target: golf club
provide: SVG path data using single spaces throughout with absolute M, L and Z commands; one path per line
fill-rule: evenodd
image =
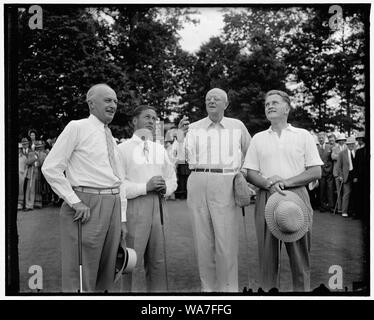
M 333 213 L 335 215 L 339 199 L 340 196 L 343 183 L 343 182 L 342 180 L 339 186 L 339 189 L 337 194 L 337 198 L 335 206 Z
M 82 262 L 82 223 L 80 218 L 78 221 L 78 249 L 79 267 L 79 291 L 77 292 L 82 293 L 83 291 L 83 282 L 82 284 L 83 279 Z
M 249 242 L 248 238 L 246 222 L 245 217 L 245 207 L 242 207 L 242 213 L 243 219 L 244 229 L 246 244 L 248 246 L 246 252 L 247 252 L 248 260 L 249 262 L 250 260 L 249 246 Z M 247 268 L 248 272 L 248 290 L 249 290 L 251 286 L 250 281 L 250 275 L 249 268 Z
M 168 280 L 167 261 L 166 250 L 166 240 L 164 226 L 163 208 L 162 205 L 162 197 L 161 193 L 158 193 L 159 203 L 160 216 L 162 229 L 163 237 L 163 244 L 165 271 L 166 283 L 166 287 L 167 291 L 169 291 Z

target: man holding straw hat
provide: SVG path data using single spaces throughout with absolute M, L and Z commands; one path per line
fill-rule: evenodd
M 271 123 L 270 128 L 256 134 L 253 138 L 246 155 L 242 170 L 249 182 L 259 187 L 256 199 L 255 216 L 255 223 L 258 242 L 260 270 L 260 287 L 265 290 L 277 287 L 281 246 L 284 241 L 290 261 L 294 291 L 310 291 L 310 253 L 312 218 L 313 212 L 306 187 L 307 184 L 321 177 L 321 161 L 313 136 L 306 130 L 293 127 L 287 121 L 290 110 L 290 99 L 287 93 L 277 90 L 271 90 L 265 96 L 265 113 L 267 118 Z

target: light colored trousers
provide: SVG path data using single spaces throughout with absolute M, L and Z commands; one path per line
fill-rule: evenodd
M 336 182 L 336 187 L 338 195 L 337 201 L 338 203 L 337 209 L 339 213 L 348 213 L 349 205 L 351 194 L 352 188 L 352 184 L 351 180 L 348 179 L 345 183 L 341 181 L 336 178 L 335 180 Z M 339 193 L 339 189 L 341 186 L 340 195 Z
M 238 292 L 238 257 L 239 223 L 240 213 L 235 204 L 233 190 L 233 174 L 228 175 L 219 173 L 191 172 L 187 182 L 187 203 L 192 212 L 192 226 L 201 283 L 201 290 L 204 292 Z
M 151 193 L 144 196 L 140 196 L 136 198 L 128 200 L 126 216 L 127 216 L 127 227 L 126 244 L 129 248 L 133 248 L 137 254 L 137 262 L 134 271 L 130 274 L 123 275 L 123 282 L 125 291 L 138 292 L 161 292 L 166 291 L 166 281 L 163 246 L 163 239 L 159 205 L 159 196 L 155 193 Z M 164 228 L 166 233 L 166 211 L 165 200 L 163 199 Z
M 263 290 L 268 291 L 273 288 L 278 287 L 277 281 L 278 277 L 279 241 L 269 230 L 267 226 L 264 213 L 267 200 L 270 196 L 270 192 L 265 190 L 260 189 L 256 196 L 255 218 L 255 222 L 258 246 L 259 256 L 260 286 Z M 293 291 L 298 292 L 310 291 L 310 259 L 311 237 L 311 224 L 309 230 L 301 239 L 295 242 L 284 243 L 289 257 L 292 276 L 293 287 Z M 306 187 L 290 189 L 298 195 L 305 202 L 312 214 L 313 213 Z
M 100 292 L 109 291 L 113 288 L 115 273 L 115 263 L 121 235 L 121 204 L 119 195 L 101 195 L 89 194 L 76 191 L 77 196 L 81 199 L 83 203 L 90 207 L 90 219 L 84 224 L 82 224 L 82 238 L 83 292 Z M 78 247 L 78 224 L 72 220 L 75 212 L 65 201 L 61 206 L 60 214 L 62 278 L 62 292 L 76 292 L 79 288 L 79 270 Z

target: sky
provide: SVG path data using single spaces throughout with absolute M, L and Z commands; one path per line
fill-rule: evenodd
M 192 53 L 196 52 L 200 47 L 203 43 L 208 42 L 209 38 L 215 36 L 219 36 L 221 33 L 224 25 L 223 20 L 223 15 L 220 11 L 222 8 L 211 7 L 203 8 L 196 8 L 201 13 L 193 16 L 194 18 L 198 18 L 200 20 L 199 24 L 194 25 L 190 23 L 185 25 L 184 29 L 179 32 L 179 33 L 182 38 L 180 41 L 182 48 L 183 49 Z

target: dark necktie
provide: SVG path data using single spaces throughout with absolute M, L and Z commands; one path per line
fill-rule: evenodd
M 105 131 L 107 146 L 109 161 L 113 171 L 114 175 L 119 179 L 121 179 L 118 171 L 115 159 L 114 152 L 114 145 L 113 138 L 111 132 L 111 131 L 107 125 L 104 126 Z

